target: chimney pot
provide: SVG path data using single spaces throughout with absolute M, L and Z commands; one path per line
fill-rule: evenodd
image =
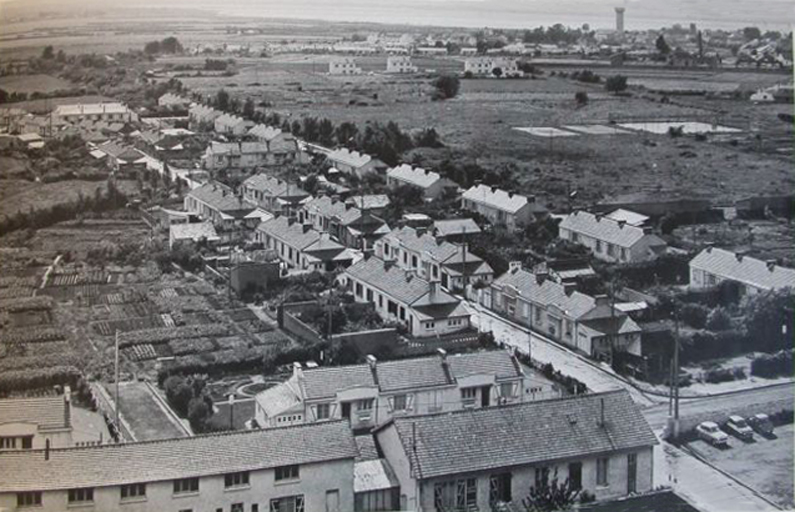
M 774 271 L 777 264 L 776 260 L 772 259 L 770 259 L 766 261 L 766 263 L 768 270 L 772 272 Z
M 447 361 L 447 352 L 446 350 L 442 348 L 438 348 L 437 351 L 443 363 Z
M 513 274 L 514 273 L 522 269 L 522 262 L 520 261 L 513 261 L 509 262 L 509 272 Z
M 377 359 L 374 355 L 370 354 L 366 355 L 366 360 L 371 369 L 375 369 L 377 365 Z

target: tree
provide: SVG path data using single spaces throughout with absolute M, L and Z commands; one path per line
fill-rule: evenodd
M 184 417 L 188 414 L 189 408 L 189 404 L 194 395 L 191 385 L 187 383 L 183 377 L 177 376 L 171 376 L 165 380 L 164 385 L 168 402 L 180 416 Z
M 455 97 L 458 93 L 460 86 L 460 81 L 458 77 L 453 75 L 442 75 L 433 82 L 436 89 L 437 97 L 440 99 L 447 99 Z
M 161 50 L 159 41 L 152 41 L 145 44 L 144 51 L 147 55 L 154 55 L 159 54 Z
M 182 52 L 183 48 L 181 44 L 176 37 L 171 36 L 166 38 L 162 40 L 160 44 L 161 52 L 173 54 Z
M 759 28 L 755 27 L 749 27 L 751 26 L 743 28 L 743 36 L 746 41 L 751 41 L 755 39 L 759 39 L 761 36 L 761 32 Z
M 354 139 L 358 134 L 358 128 L 354 123 L 346 121 L 336 127 L 335 134 L 338 144 L 344 145 L 348 143 Z
M 415 136 L 414 143 L 415 147 L 423 147 L 438 148 L 444 146 L 440 140 L 438 134 L 434 128 L 428 128 L 423 130 Z
M 220 110 L 225 111 L 229 108 L 229 104 L 230 98 L 229 93 L 222 88 L 217 92 L 216 97 L 215 103 L 216 107 Z
M 494 67 L 492 70 L 492 74 L 496 77 L 500 78 L 503 74 L 503 70 L 499 67 Z
M 243 106 L 242 114 L 244 118 L 250 119 L 254 117 L 255 111 L 255 107 L 253 99 L 247 97 Z
M 575 93 L 575 101 L 576 101 L 578 105 L 582 106 L 587 104 L 589 99 L 588 96 L 587 92 L 583 91 L 579 91 Z
M 321 145 L 326 146 L 331 146 L 334 144 L 334 140 L 335 128 L 332 122 L 329 119 L 325 118 L 319 122 L 318 127 L 318 140 Z
M 666 41 L 663 34 L 660 34 L 655 43 L 657 49 L 660 54 L 664 55 L 668 55 L 671 51 L 670 47 Z
M 522 506 L 526 512 L 552 512 L 569 510 L 576 501 L 581 491 L 580 487 L 575 485 L 568 477 L 563 483 L 559 483 L 557 472 L 557 468 L 555 468 L 553 477 L 551 483 L 547 475 L 541 478 L 536 480 L 538 485 L 530 488 L 530 494 L 526 498 L 522 499 Z
M 616 93 L 621 92 L 627 89 L 627 77 L 622 75 L 614 75 L 607 78 L 605 85 L 606 91 Z
M 205 430 L 207 421 L 212 415 L 212 409 L 207 403 L 204 397 L 195 397 L 190 400 L 187 411 L 187 417 L 193 430 L 197 432 L 201 432 Z
M 54 49 L 52 45 L 48 45 L 46 46 L 45 46 L 42 52 L 42 59 L 44 59 L 49 60 L 54 58 Z

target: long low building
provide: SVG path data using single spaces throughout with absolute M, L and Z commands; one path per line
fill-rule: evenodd
M 340 268 L 350 266 L 354 258 L 354 252 L 332 239 L 328 233 L 322 233 L 312 228 L 310 224 L 302 224 L 297 222 L 292 218 L 281 216 L 262 223 L 256 228 L 255 239 L 263 244 L 266 249 L 272 249 L 287 266 L 298 270 L 317 271 L 330 271 Z
M 707 247 L 689 262 L 690 276 L 690 287 L 695 288 L 706 288 L 715 286 L 725 281 L 735 282 L 740 288 L 740 292 L 752 294 L 774 290 L 789 288 L 795 289 L 795 269 L 780 266 L 774 261 L 765 261 L 748 256 L 717 248 Z
M 92 447 L 8 452 L 0 455 L 0 510 L 19 511 L 32 509 L 47 512 L 61 512 L 74 509 L 105 512 L 124 511 L 144 512 L 221 510 L 235 512 L 264 511 L 348 511 L 354 508 L 354 459 L 358 453 L 348 422 L 335 421 L 277 429 L 207 435 L 180 439 Z
M 516 510 L 532 489 L 556 477 L 591 493 L 598 499 L 608 499 L 651 491 L 653 482 L 653 447 L 659 442 L 627 391 L 622 390 L 469 411 L 462 411 L 415 417 L 396 418 L 375 430 L 378 445 L 400 483 L 402 509 L 423 512 L 454 510 Z

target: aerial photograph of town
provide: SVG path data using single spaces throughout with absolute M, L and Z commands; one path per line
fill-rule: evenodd
M 107 0 L 0 0 L 0 512 L 759 512 L 795 510 L 795 371 L 795 229 L 793 54 L 794 4 L 789 0 Z

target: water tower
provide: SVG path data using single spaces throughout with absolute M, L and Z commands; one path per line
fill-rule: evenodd
M 624 34 L 624 17 L 625 7 L 615 7 L 616 17 L 616 31 L 620 34 Z

